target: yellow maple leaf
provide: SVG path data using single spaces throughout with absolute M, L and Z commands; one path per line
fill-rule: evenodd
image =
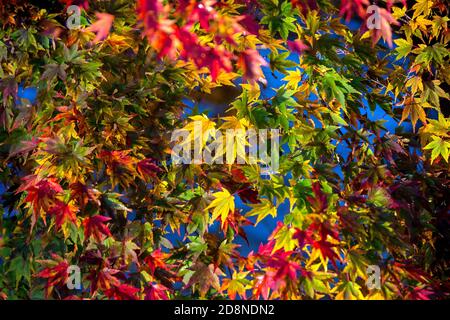
M 222 286 L 220 290 L 222 292 L 226 290 L 227 290 L 228 294 L 233 301 L 236 296 L 237 293 L 240 297 L 245 297 L 245 293 L 248 288 L 249 288 L 248 284 L 248 280 L 246 280 L 246 278 L 249 273 L 250 272 L 242 272 L 238 273 L 234 271 L 231 279 L 224 279 Z
M 255 83 L 242 84 L 241 86 L 242 88 L 247 94 L 248 101 L 249 103 L 255 101 L 259 99 L 261 91 L 258 82 L 253 82 Z M 242 97 L 242 96 L 243 95 L 239 96 Z
M 429 104 L 425 102 L 421 102 L 420 99 L 414 98 L 410 98 L 406 99 L 404 103 L 404 108 L 402 112 L 402 116 L 401 120 L 399 124 L 400 124 L 410 116 L 411 116 L 411 122 L 413 126 L 413 129 L 415 129 L 417 121 L 420 120 L 424 124 L 428 123 L 427 122 L 426 114 L 424 108 L 425 107 L 430 107 L 430 105 Z
M 212 216 L 211 225 L 220 215 L 222 227 L 223 226 L 230 212 L 234 212 L 235 208 L 234 196 L 227 191 L 224 187 L 222 191 L 214 193 L 213 195 L 215 198 L 205 210 L 213 209 Z
M 276 234 L 272 237 L 269 238 L 275 240 L 275 245 L 272 251 L 272 252 L 276 252 L 278 250 L 282 248 L 286 251 L 290 251 L 294 249 L 298 246 L 298 240 L 293 238 L 294 235 L 296 231 L 295 228 L 289 227 L 285 225 L 284 226 L 280 228 Z
M 288 88 L 297 89 L 300 82 L 301 82 L 302 78 L 299 68 L 295 70 L 290 70 L 289 69 L 288 74 L 284 79 L 283 77 L 283 81 L 287 81 L 288 82 L 287 85 Z
M 267 199 L 262 199 L 261 203 L 254 204 L 250 206 L 252 206 L 252 210 L 247 213 L 247 216 L 257 216 L 257 218 L 256 225 L 266 217 L 270 215 L 275 218 L 277 214 L 277 210 L 275 206 L 272 203 L 272 202 Z

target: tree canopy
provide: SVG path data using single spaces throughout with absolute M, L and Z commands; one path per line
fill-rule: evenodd
M 0 0 L 0 191 L 0 299 L 323 299 L 445 299 L 450 293 L 449 163 L 450 121 L 448 117 L 450 70 L 448 2 L 444 0 L 383 1 L 355 0 L 137 0 L 94 1 L 82 0 L 38 1 Z M 280 132 L 279 169 L 274 173 L 264 176 L 258 163 L 209 164 L 205 163 L 176 164 L 171 159 L 174 146 L 170 135 L 179 128 L 192 132 L 195 121 L 213 130 L 242 129 L 247 130 L 276 129 Z M 225 113 L 212 117 L 198 110 L 202 96 L 233 87 L 236 92 Z M 273 216 L 278 222 L 268 240 L 246 254 L 247 231 Z M 81 288 L 69 288 L 69 266 L 80 268 Z M 270 73 L 281 81 L 270 96 L 261 93 L 272 84 L 264 78 Z M 35 101 L 20 98 L 19 89 L 33 87 L 38 92 Z M 375 289 L 369 285 L 371 267 L 379 268 L 379 284 Z M 248 146 L 242 145 L 232 152 L 233 161 Z M 386 120 L 395 122 L 396 130 L 387 129 Z M 385 118 L 373 118 L 374 111 L 383 113 Z

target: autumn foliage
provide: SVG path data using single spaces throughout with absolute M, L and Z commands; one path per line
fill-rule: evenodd
M 267 299 L 444 299 L 449 297 L 450 228 L 449 177 L 450 121 L 448 117 L 450 70 L 448 3 L 444 0 L 379 1 L 378 28 L 370 28 L 370 0 L 186 0 L 44 1 L 0 0 L 0 299 Z M 257 164 L 194 164 L 176 165 L 171 162 L 171 131 L 192 128 L 192 121 L 201 121 L 206 128 L 280 129 L 281 143 L 279 172 L 263 177 Z M 239 92 L 223 114 L 211 118 L 197 110 L 202 96 L 232 86 Z M 247 234 L 271 220 L 273 227 L 266 240 L 255 246 Z M 80 27 L 67 28 L 67 8 L 73 4 L 81 9 Z M 72 290 L 67 285 L 70 265 L 81 269 L 81 288 Z M 374 289 L 367 286 L 369 265 L 380 267 L 380 286 Z M 36 101 L 21 98 L 22 88 L 37 88 Z M 273 87 L 266 75 L 276 77 L 281 84 Z

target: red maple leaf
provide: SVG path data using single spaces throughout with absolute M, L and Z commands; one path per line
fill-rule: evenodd
M 259 33 L 260 26 L 259 25 L 251 15 L 246 14 L 238 18 L 238 22 L 245 28 L 245 30 L 252 34 L 258 35 Z
M 109 266 L 105 266 L 99 270 L 94 268 L 87 277 L 87 278 L 91 283 L 90 289 L 93 296 L 97 291 L 99 289 L 105 292 L 115 286 L 119 286 L 120 282 L 116 275 L 121 271 L 116 269 L 110 268 Z
M 321 240 L 327 240 L 327 236 L 330 236 L 336 240 L 339 240 L 339 235 L 337 231 L 332 229 L 328 222 L 316 222 L 318 221 L 311 223 L 308 229 L 309 234 L 317 234 L 319 235 Z
M 138 298 L 136 294 L 140 291 L 139 289 L 127 284 L 121 284 L 119 285 L 114 285 L 109 289 L 105 291 L 105 294 L 108 298 L 116 300 L 137 300 Z
M 72 204 L 63 202 L 64 201 L 57 200 L 55 204 L 49 209 L 48 213 L 53 216 L 56 217 L 56 224 L 57 228 L 60 228 L 65 222 L 70 221 L 74 223 L 76 223 L 76 212 L 78 208 Z
M 156 163 L 157 162 L 153 159 L 146 159 L 139 161 L 137 164 L 137 170 L 140 175 L 145 179 L 156 179 L 158 173 L 162 171 L 161 170 Z
M 411 300 L 432 300 L 432 296 L 436 293 L 435 292 L 429 289 L 426 288 L 428 287 L 421 286 L 415 288 L 407 294 L 406 299 Z
M 100 13 L 96 12 L 97 21 L 87 28 L 87 30 L 96 33 L 96 37 L 94 38 L 93 42 L 96 43 L 103 40 L 107 38 L 111 28 L 114 20 L 114 16 L 110 14 L 106 13 Z
M 165 260 L 167 259 L 167 254 L 166 254 L 159 249 L 153 251 L 150 255 L 144 258 L 145 263 L 146 263 L 149 268 L 152 275 L 154 275 L 155 270 L 158 268 L 164 269 L 168 270 L 168 266 Z
M 244 171 L 240 168 L 233 168 L 231 171 L 231 176 L 233 180 L 234 181 L 240 183 L 245 183 L 249 181 L 245 175 Z
M 105 223 L 106 222 L 110 220 L 111 220 L 111 218 L 99 215 L 95 215 L 95 216 L 85 218 L 83 221 L 83 225 L 85 229 L 84 231 L 85 237 L 86 239 L 90 237 L 91 235 L 99 242 L 103 241 L 104 236 L 112 236 L 112 235 L 108 227 Z
M 55 286 L 60 287 L 65 286 L 68 278 L 68 274 L 67 270 L 69 266 L 69 264 L 66 260 L 59 256 L 55 254 L 51 254 L 53 260 L 46 260 L 38 261 L 47 267 L 45 268 L 36 275 L 38 277 L 48 279 L 45 288 L 45 294 L 47 298 Z
M 20 187 L 15 191 L 18 193 L 26 191 L 29 192 L 29 197 L 26 197 L 30 200 L 24 200 L 27 202 L 31 202 L 29 201 L 36 198 L 34 197 L 42 198 L 47 197 L 51 197 L 63 191 L 62 187 L 59 184 L 56 179 L 52 177 L 45 179 L 40 178 L 35 175 L 30 175 L 21 179 L 24 181 Z M 31 192 L 34 195 L 30 195 Z
M 294 281 L 297 280 L 297 274 L 301 269 L 300 265 L 296 262 L 288 259 L 292 256 L 292 252 L 278 251 L 277 250 L 277 254 L 270 258 L 267 265 L 276 269 L 277 273 L 275 275 L 275 280 L 287 278 Z
M 321 213 L 325 212 L 328 207 L 328 205 L 327 196 L 321 191 L 321 187 L 319 182 L 315 182 L 312 186 L 312 190 L 314 194 L 314 197 L 309 197 L 311 196 L 306 197 L 307 201 L 309 202 L 311 206 L 316 212 L 317 213 Z
M 309 230 L 303 230 L 297 229 L 294 235 L 293 234 L 293 239 L 297 239 L 298 241 L 298 246 L 300 249 L 304 247 L 306 244 L 310 244 L 312 242 L 312 238 L 311 236 L 312 232 Z
M 31 229 L 34 226 L 41 210 L 46 211 L 48 210 L 50 206 L 54 203 L 56 195 L 64 191 L 55 178 L 51 177 L 46 179 L 42 179 L 35 175 L 30 175 L 21 179 L 24 181 L 21 186 L 17 189 L 16 193 L 27 192 L 27 195 L 23 201 L 31 204 L 33 209 L 32 222 Z
M 273 279 L 273 275 L 277 272 L 273 270 L 265 270 L 265 273 L 261 275 L 255 276 L 256 282 L 253 287 L 253 294 L 254 298 L 258 299 L 261 295 L 262 296 L 264 300 L 268 300 L 270 292 L 270 289 L 275 290 L 279 287 L 274 283 Z
M 199 3 L 195 3 L 194 6 L 193 10 L 191 11 L 189 15 L 190 19 L 190 22 L 199 22 L 201 28 L 208 30 L 209 28 L 209 23 L 211 20 L 215 20 L 217 19 L 217 15 L 214 9 L 213 8 L 214 3 L 215 5 L 215 1 L 207 0 Z
M 71 199 L 75 199 L 80 206 L 81 207 L 83 207 L 87 205 L 90 200 L 99 206 L 100 206 L 100 203 L 99 198 L 100 192 L 80 182 L 75 182 L 70 185 L 71 195 Z
M 253 294 L 256 299 L 262 296 L 266 301 L 269 297 L 270 291 L 271 290 L 275 292 L 279 292 L 286 286 L 288 278 L 287 279 L 285 275 L 285 271 L 280 272 L 274 268 L 269 267 L 264 269 L 264 274 L 255 277 L 256 281 L 253 288 Z
M 287 43 L 289 50 L 296 53 L 301 54 L 305 51 L 309 50 L 311 48 L 305 44 L 304 44 L 302 40 L 298 39 L 299 40 L 292 41 L 288 41 Z
M 378 12 L 377 16 L 379 20 L 379 28 L 377 27 L 372 30 L 372 45 L 375 45 L 382 37 L 386 41 L 390 48 L 393 46 L 392 41 L 392 34 L 391 25 L 400 25 L 400 23 L 395 19 L 392 16 L 386 9 L 382 8 L 377 8 Z M 369 14 L 365 16 L 366 20 L 371 19 L 371 15 Z
M 319 250 L 323 258 L 328 258 L 335 268 L 337 269 L 337 266 L 336 261 L 340 261 L 340 258 L 332 248 L 337 246 L 333 244 L 328 241 L 324 240 L 320 240 L 318 241 L 314 241 L 312 245 L 313 245 L 313 247 Z
M 155 284 L 149 283 L 148 287 L 145 290 L 145 300 L 169 300 L 169 297 L 167 292 L 169 289 L 163 285 L 159 284 Z
M 152 31 L 158 29 L 158 21 L 163 12 L 164 7 L 161 0 L 139 0 L 137 5 L 138 19 L 142 21 L 144 25 L 144 29 L 147 32 Z
M 188 25 L 181 28 L 178 28 L 176 34 L 183 47 L 181 53 L 181 57 L 187 60 L 190 59 L 195 63 L 198 68 L 206 67 L 210 72 L 212 80 L 215 81 L 221 70 L 228 72 L 232 72 L 232 63 L 231 65 L 232 54 L 219 45 L 213 48 L 206 46 L 202 46 L 199 42 L 198 37 L 190 31 Z
M 340 11 L 340 15 L 346 19 L 346 23 L 347 21 L 348 23 L 355 13 L 356 13 L 359 17 L 364 18 L 366 14 L 366 7 L 370 5 L 370 2 L 367 0 L 342 0 L 341 2 Z
M 250 82 L 254 82 L 259 80 L 263 78 L 264 76 L 263 72 L 261 68 L 262 66 L 266 66 L 268 65 L 264 58 L 261 56 L 257 50 L 249 49 L 241 53 L 239 59 L 239 64 L 244 73 L 242 77 Z

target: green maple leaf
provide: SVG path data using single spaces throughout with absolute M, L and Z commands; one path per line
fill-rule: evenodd
M 272 237 L 275 241 L 275 245 L 272 252 L 276 252 L 278 250 L 282 248 L 286 251 L 290 251 L 294 249 L 298 244 L 298 240 L 293 238 L 294 235 L 296 231 L 295 229 L 284 225 L 284 226 L 280 228 L 276 234 Z
M 431 157 L 431 163 L 440 155 L 443 157 L 446 162 L 448 162 L 450 145 L 450 142 L 446 141 L 439 137 L 435 136 L 432 137 L 433 141 L 428 144 L 424 149 L 427 150 L 432 150 Z
M 410 52 L 412 48 L 412 42 L 410 39 L 409 41 L 404 39 L 396 39 L 398 40 L 394 40 L 394 42 L 397 46 L 395 50 L 398 52 L 396 59 L 397 60 L 401 59 L 402 57 L 406 57 Z
M 262 202 L 257 204 L 251 204 L 252 210 L 247 213 L 248 218 L 249 217 L 253 216 L 257 216 L 257 218 L 256 225 L 265 218 L 269 215 L 270 215 L 275 218 L 277 214 L 277 210 L 275 206 L 272 203 L 272 202 L 267 199 L 262 199 Z

